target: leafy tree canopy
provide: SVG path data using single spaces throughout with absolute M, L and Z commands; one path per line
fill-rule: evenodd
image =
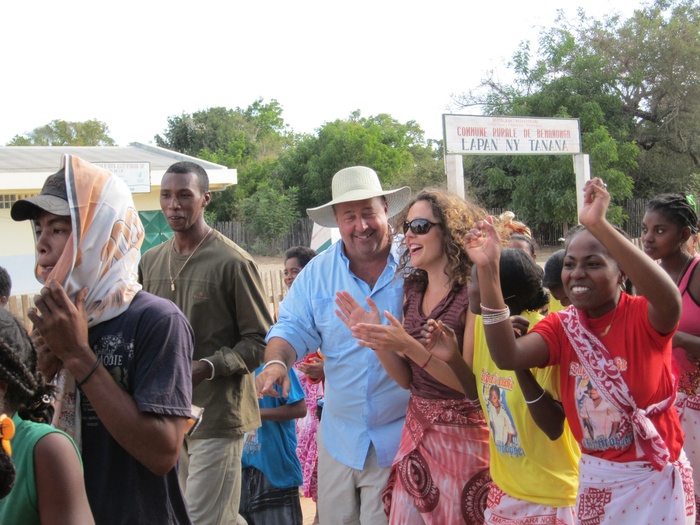
M 266 104 L 260 97 L 245 109 L 238 107 L 234 109 L 215 107 L 193 113 L 168 118 L 168 126 L 163 135 L 155 135 L 156 145 L 197 157 L 204 151 L 221 163 L 230 167 L 239 167 L 241 163 L 247 160 L 261 160 L 269 156 L 277 156 L 291 142 L 292 136 L 282 117 L 282 107 L 275 99 Z
M 597 21 L 579 10 L 576 20 L 569 22 L 561 12 L 554 27 L 542 31 L 536 56 L 531 51 L 529 42 L 521 43 L 510 64 L 515 79 L 510 83 L 500 83 L 492 72 L 477 89 L 454 98 L 459 108 L 480 106 L 485 114 L 547 117 L 575 117 L 580 119 L 584 153 L 590 153 L 592 175 L 603 177 L 611 189 L 616 202 L 633 195 L 642 197 L 665 191 L 692 191 L 697 184 L 700 161 L 700 6 L 696 0 L 656 0 L 640 7 L 627 21 L 612 13 Z M 490 157 L 470 159 L 466 164 L 472 190 L 489 206 L 511 206 L 531 222 L 575 221 L 574 176 L 570 158 Z M 619 222 L 623 217 L 620 208 L 612 208 L 611 218 Z
M 222 107 L 215 107 L 193 113 L 168 118 L 168 126 L 163 135 L 155 135 L 155 141 L 159 146 L 237 169 L 239 183 L 221 192 L 214 192 L 208 211 L 208 219 L 212 221 L 225 221 L 241 217 L 241 202 L 256 192 L 259 184 L 270 177 L 280 157 L 292 143 L 294 136 L 282 119 L 282 106 L 274 99 L 267 104 L 260 97 L 246 108 L 229 109 Z
M 297 210 L 297 203 L 298 193 L 296 188 L 283 189 L 279 180 L 272 179 L 260 183 L 255 193 L 244 200 L 241 206 L 243 217 L 252 227 L 254 232 L 262 239 L 254 248 L 255 252 L 266 254 L 275 254 L 280 252 L 280 242 L 289 232 L 292 226 L 300 216 Z
M 70 122 L 62 120 L 55 120 L 22 136 L 17 135 L 5 145 L 10 146 L 114 146 L 115 142 L 109 135 L 109 127 L 104 123 L 94 119 L 82 122 Z
M 355 165 L 365 165 L 373 168 L 379 176 L 384 188 L 392 188 L 404 185 L 421 188 L 444 182 L 445 177 L 439 142 L 425 144 L 423 131 L 415 121 L 401 123 L 386 114 L 363 118 L 359 110 L 352 113 L 348 119 L 326 123 L 319 129 L 317 135 L 306 135 L 298 138 L 292 150 L 280 160 L 279 177 L 287 187 L 299 187 L 299 211 L 304 214 L 306 208 L 317 206 L 331 199 L 331 184 L 333 175 L 342 168 Z

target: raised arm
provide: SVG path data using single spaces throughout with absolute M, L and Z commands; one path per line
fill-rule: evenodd
M 666 272 L 654 261 L 631 243 L 606 220 L 605 216 L 611 199 L 606 186 L 600 178 L 593 178 L 584 184 L 584 203 L 578 219 L 596 239 L 603 245 L 610 255 L 618 264 L 621 270 L 633 283 L 639 295 L 643 295 L 649 302 L 648 314 L 650 322 L 657 331 L 663 334 L 669 333 L 675 329 L 680 318 L 681 308 L 681 298 L 676 286 Z
M 546 365 L 549 359 L 549 350 L 543 338 L 535 333 L 530 333 L 516 339 L 508 316 L 500 285 L 499 263 L 501 242 L 496 231 L 490 221 L 479 221 L 474 229 L 467 234 L 467 253 L 477 268 L 483 313 L 485 334 L 490 353 L 496 365 L 503 370 L 527 369 Z

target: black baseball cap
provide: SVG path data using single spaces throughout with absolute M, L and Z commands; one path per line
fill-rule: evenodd
M 44 211 L 60 216 L 70 216 L 70 209 L 67 196 L 65 177 L 65 168 L 61 168 L 59 171 L 47 178 L 39 195 L 16 201 L 12 206 L 11 211 L 11 216 L 14 221 L 36 220 L 43 210 Z

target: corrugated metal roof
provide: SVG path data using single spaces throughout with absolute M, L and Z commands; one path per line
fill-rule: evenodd
M 10 146 L 0 147 L 0 173 L 37 171 L 54 173 L 59 167 L 63 154 L 72 154 L 92 163 L 115 162 L 149 162 L 152 170 L 163 171 L 172 164 L 178 161 L 185 160 L 196 162 L 207 170 L 228 169 L 224 166 L 155 146 L 138 143 L 133 143 L 128 146 L 103 147 L 53 146 Z
M 237 170 L 224 166 L 155 146 L 138 143 L 133 143 L 128 146 L 123 147 L 25 146 L 12 146 L 0 147 L 0 193 L 37 193 L 47 177 L 58 170 L 63 154 L 72 154 L 92 163 L 149 163 L 152 188 L 160 186 L 163 175 L 169 166 L 178 161 L 192 161 L 202 166 L 208 172 L 211 191 L 219 191 L 237 182 Z

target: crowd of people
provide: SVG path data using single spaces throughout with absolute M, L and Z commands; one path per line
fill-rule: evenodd
M 601 178 L 586 181 L 578 226 L 569 231 L 563 246 L 540 267 L 530 230 L 510 213 L 492 217 L 474 202 L 439 189 L 426 189 L 412 197 L 408 187 L 384 190 L 374 170 L 359 165 L 342 169 L 332 179 L 332 201 L 306 211 L 319 226 L 339 228 L 340 240 L 321 253 L 300 246 L 285 253 L 285 283 L 289 289 L 277 312 L 270 315 L 257 265 L 249 254 L 206 224 L 203 214 L 212 197 L 205 169 L 186 160 L 169 167 L 161 183 L 160 204 L 174 237 L 140 256 L 144 232 L 127 186 L 110 172 L 67 154 L 59 171 L 48 178 L 39 195 L 14 202 L 11 218 L 33 223 L 36 245 L 36 277 L 44 285 L 29 314 L 31 333 L 0 307 L 0 524 L 69 524 L 302 525 L 300 493 L 316 502 L 315 525 L 418 525 L 555 523 L 565 525 L 664 523 L 696 524 L 700 473 L 700 279 L 696 274 L 698 215 L 684 195 L 662 194 L 649 201 L 642 227 L 643 252 L 605 218 L 611 197 Z M 0 267 L 0 305 L 10 296 L 11 277 Z

